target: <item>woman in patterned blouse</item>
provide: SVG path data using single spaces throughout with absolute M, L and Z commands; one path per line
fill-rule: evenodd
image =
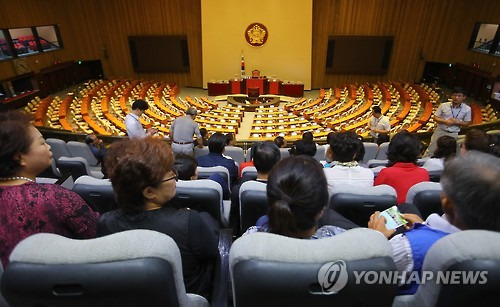
M 36 184 L 35 179 L 36 175 L 51 165 L 52 153 L 39 131 L 29 123 L 29 118 L 20 113 L 14 112 L 0 113 L 0 259 L 5 267 L 8 262 L 8 257 L 17 243 L 30 235 L 43 232 L 54 233 L 73 238 L 95 238 L 98 216 L 77 194 L 58 185 L 50 184 Z

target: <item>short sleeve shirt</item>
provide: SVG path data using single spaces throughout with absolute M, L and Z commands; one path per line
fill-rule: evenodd
M 198 138 L 202 138 L 200 133 L 198 124 L 191 118 L 192 117 L 188 115 L 175 119 L 170 129 L 172 133 L 173 137 L 173 141 L 177 142 L 184 143 L 192 142 L 194 133 Z
M 460 121 L 467 122 L 471 121 L 471 108 L 463 102 L 459 107 L 455 108 L 453 107 L 451 102 L 441 103 L 435 114 L 436 116 L 441 118 L 445 120 L 450 120 L 448 119 L 454 118 Z M 458 133 L 460 130 L 460 126 L 456 125 L 447 126 L 446 124 L 439 124 L 440 128 L 448 132 L 454 133 Z
M 391 128 L 390 121 L 388 117 L 386 116 L 382 116 L 379 118 L 378 119 L 373 116 L 372 116 L 369 123 L 370 123 L 370 126 L 376 129 L 381 130 L 390 130 Z M 371 131 L 370 134 L 373 137 L 378 137 L 378 133 Z

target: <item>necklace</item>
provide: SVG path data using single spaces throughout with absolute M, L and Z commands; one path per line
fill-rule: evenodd
M 355 167 L 359 165 L 360 164 L 356 161 L 351 161 L 349 162 L 337 162 L 336 165 L 339 166 L 351 167 Z
M 20 180 L 24 180 L 29 182 L 33 182 L 34 183 L 35 181 L 29 178 L 22 176 L 14 176 L 12 177 L 6 177 L 0 178 L 0 181 L 9 181 Z

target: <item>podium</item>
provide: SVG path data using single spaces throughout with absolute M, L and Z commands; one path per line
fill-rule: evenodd
M 248 96 L 248 89 L 251 88 L 259 88 L 259 95 L 263 95 L 264 93 L 264 83 L 265 79 L 257 78 L 246 79 L 246 92 Z

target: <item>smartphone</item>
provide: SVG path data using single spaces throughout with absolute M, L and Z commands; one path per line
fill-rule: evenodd
M 401 214 L 397 206 L 393 206 L 389 208 L 380 213 L 380 215 L 385 217 L 386 221 L 386 225 L 387 229 L 395 229 L 405 225 L 409 222 L 405 220 Z

